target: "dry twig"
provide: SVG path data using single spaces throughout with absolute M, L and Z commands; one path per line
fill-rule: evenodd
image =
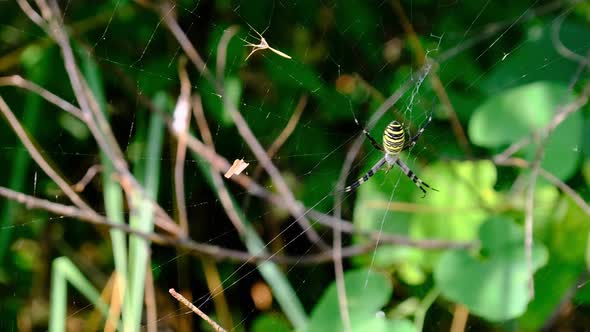
M 239 133 L 270 176 L 284 200 L 289 211 L 304 230 L 305 234 L 312 243 L 325 250 L 329 248 L 322 239 L 312 227 L 304 212 L 300 208 L 294 196 L 280 172 L 272 162 L 237 108 L 225 95 L 223 86 L 216 80 L 212 77 L 210 71 L 202 60 L 197 51 L 172 15 L 167 14 L 167 7 L 160 7 L 159 11 L 166 25 L 173 34 L 189 58 L 200 72 L 204 76 L 213 84 L 218 94 L 222 96 L 224 106 L 229 112 L 237 128 Z
M 208 316 L 195 306 L 189 301 L 180 294 L 176 292 L 173 288 L 169 288 L 169 292 L 173 297 L 193 311 L 196 314 L 208 323 L 215 331 L 220 332 L 226 332 L 226 330 L 219 325 L 208 317 Z

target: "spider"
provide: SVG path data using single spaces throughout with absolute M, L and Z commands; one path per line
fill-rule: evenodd
M 412 180 L 417 187 L 424 193 L 423 197 L 426 197 L 426 188 L 436 191 L 439 191 L 432 187 L 422 180 L 399 158 L 399 154 L 403 151 L 413 147 L 432 119 L 432 112 L 424 125 L 410 141 L 406 142 L 405 137 L 405 130 L 401 124 L 395 120 L 389 123 L 384 132 L 383 137 L 383 147 L 373 138 L 367 130 L 361 126 L 355 118 L 355 121 L 362 129 L 364 133 L 374 147 L 385 154 L 365 175 L 358 180 L 342 190 L 344 192 L 351 192 L 357 188 L 375 174 L 375 173 L 387 163 L 387 173 L 396 163 L 405 175 Z

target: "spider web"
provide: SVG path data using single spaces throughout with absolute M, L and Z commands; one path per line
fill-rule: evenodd
M 365 127 L 369 124 L 371 133 L 379 142 L 386 124 L 395 119 L 402 121 L 409 137 L 416 133 L 433 109 L 436 118 L 412 149 L 402 156 L 420 177 L 421 166 L 442 150 L 451 159 L 453 152 L 439 148 L 456 139 L 448 123 L 448 110 L 439 104 L 432 88 L 431 76 L 443 77 L 443 85 L 448 88 L 456 84 L 477 96 L 535 80 L 554 66 L 561 66 L 566 60 L 549 52 L 512 75 L 509 80 L 500 80 L 491 70 L 501 70 L 507 58 L 532 41 L 519 35 L 523 29 L 548 16 L 552 18 L 571 9 L 566 2 L 527 3 L 500 17 L 491 14 L 491 1 L 426 4 L 411 2 L 402 4 L 424 51 L 415 50 L 410 41 L 403 41 L 404 33 L 389 2 L 375 2 L 365 6 L 358 2 L 325 2 L 314 4 L 316 10 L 303 14 L 309 3 L 274 1 L 255 7 L 246 2 L 173 1 L 167 14 L 175 16 L 209 67 L 216 69 L 217 45 L 224 31 L 233 24 L 241 28 L 229 43 L 224 88 L 237 90 L 238 109 L 264 148 L 269 147 L 287 126 L 302 96 L 307 96 L 307 102 L 293 132 L 272 159 L 308 211 L 314 209 L 326 214 L 334 214 L 333 194 L 342 164 L 355 139 L 363 135 L 355 120 Z M 97 15 L 73 2 L 60 3 L 64 21 L 69 25 L 97 18 L 100 23 L 77 40 L 83 47 L 77 50 L 79 56 L 86 50 L 109 75 L 104 78 L 113 126 L 129 160 L 136 163 L 149 158 L 134 139 L 147 120 L 138 99 L 144 96 L 152 99 L 158 91 L 166 91 L 171 99 L 178 95 L 177 63 L 184 52 L 165 27 L 164 20 L 153 12 L 136 4 L 118 0 L 93 7 Z M 211 310 L 214 297 L 227 296 L 241 318 L 234 327 L 244 330 L 257 315 L 257 306 L 245 296 L 252 285 L 264 281 L 254 264 L 219 263 L 222 284 L 211 292 L 203 281 L 201 269 L 177 272 L 175 263 L 188 254 L 179 254 L 176 250 L 154 246 L 151 259 L 157 286 L 167 289 L 177 284 L 177 273 L 185 273 L 192 281 L 193 303 L 204 311 Z M 229 185 L 235 200 L 265 241 L 263 249 L 274 254 L 307 255 L 317 249 L 306 237 L 310 229 L 305 229 L 283 209 L 252 197 L 240 187 Z M 185 162 L 187 211 L 192 222 L 198 223 L 199 232 L 192 235 L 196 241 L 242 250 L 238 233 L 228 221 L 224 208 L 204 179 L 196 160 L 191 157 Z M 234 123 L 218 104 L 221 97 L 195 68 L 189 68 L 192 90 L 200 92 L 214 142 L 232 142 L 216 146 L 217 152 L 229 160 L 242 158 L 250 165 L 246 172 L 251 175 L 260 164 L 236 130 Z M 96 149 L 82 130 L 71 129 L 71 118 L 59 116 L 61 126 L 46 136 L 41 131 L 43 152 L 61 165 L 81 165 L 72 171 L 72 179 L 81 177 L 96 160 Z M 399 214 L 389 212 L 393 203 L 422 193 L 395 167 L 385 176 L 377 175 L 366 184 L 384 192 L 386 197 L 377 231 L 380 235 L 398 221 Z M 319 295 L 305 300 L 315 304 L 324 285 L 311 283 L 317 275 L 328 273 L 325 283 L 334 279 L 332 264 L 312 266 L 294 263 L 284 269 L 295 291 Z M 63 222 L 64 216 L 26 213 L 18 223 L 0 228 L 30 237 L 30 229 Z M 347 174 L 347 185 L 364 174 L 382 154 L 365 141 Z M 54 193 L 56 201 L 66 202 L 48 178 L 35 167 L 25 191 L 36 196 L 49 196 Z M 42 33 L 13 21 L 2 24 L 2 28 L 17 37 L 3 36 L 8 47 L 44 37 Z M 489 69 L 479 76 L 464 76 L 460 63 L 466 52 L 470 52 Z M 405 83 L 408 91 L 371 124 L 371 117 L 383 102 Z M 5 162 L 12 160 L 23 148 L 3 134 L 2 153 Z M 356 221 L 353 214 L 356 192 L 343 195 L 343 219 Z M 288 59 L 269 49 L 256 50 L 246 62 L 243 58 L 253 50 L 243 43 L 259 44 L 261 35 L 276 50 L 293 58 Z M 117 35 L 133 15 L 145 16 L 146 22 L 126 36 Z M 158 324 L 169 324 L 188 312 L 185 308 L 158 313 Z M 174 157 L 168 150 L 160 160 L 163 175 L 172 174 Z M 438 26 L 430 25 L 427 13 L 434 10 L 450 17 Z M 76 317 L 89 307 L 73 296 L 68 299 L 70 307 L 79 307 L 68 318 Z M 329 243 L 333 232 L 311 219 L 313 228 Z M 379 239 L 367 254 L 370 269 L 375 268 Z M 167 201 L 159 201 L 170 215 L 174 214 L 173 196 L 165 196 Z M 276 190 L 264 172 L 258 180 L 269 191 Z M 75 255 L 75 242 L 64 241 L 62 251 Z M 171 180 L 162 176 L 163 190 L 172 189 Z M 344 246 L 356 243 L 348 234 L 344 239 Z M 563 76 L 570 79 L 576 73 L 567 71 Z M 443 192 L 426 177 L 422 179 Z M 292 44 L 275 44 L 291 40 Z

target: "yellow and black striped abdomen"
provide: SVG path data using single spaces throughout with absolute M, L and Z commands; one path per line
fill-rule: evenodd
M 399 154 L 403 149 L 405 141 L 405 134 L 404 129 L 401 124 L 397 121 L 392 121 L 386 128 L 384 132 L 383 139 L 383 145 L 386 153 L 394 155 Z

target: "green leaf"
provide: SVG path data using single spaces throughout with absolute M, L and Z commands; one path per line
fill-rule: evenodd
M 588 159 L 584 161 L 583 165 L 582 174 L 584 178 L 585 182 L 589 187 L 590 185 L 590 159 Z
M 264 314 L 257 317 L 252 324 L 251 331 L 256 332 L 264 332 L 268 331 L 279 332 L 286 332 L 291 331 L 291 327 L 289 323 L 282 316 L 275 314 Z
M 590 226 L 587 216 L 583 210 L 568 197 L 563 197 L 558 204 L 552 204 L 554 212 L 546 223 L 539 229 L 537 219 L 535 219 L 535 239 L 541 239 L 546 244 L 551 255 L 547 265 L 542 268 L 536 273 L 535 282 L 535 299 L 529 304 L 526 314 L 519 320 L 519 324 L 526 330 L 539 330 L 557 308 L 567 292 L 571 289 L 576 289 L 575 301 L 579 303 L 589 303 L 589 287 L 580 287 L 580 275 L 586 270 L 585 257 Z M 536 206 L 540 204 L 535 200 Z
M 365 269 L 361 269 L 346 272 L 344 277 L 348 308 L 353 326 L 353 331 L 365 331 L 370 330 L 375 331 L 371 327 L 375 327 L 380 324 L 376 319 L 376 315 L 380 310 L 390 299 L 392 294 L 393 288 L 391 281 L 382 274 Z M 306 331 L 339 331 L 343 330 L 338 302 L 336 284 L 334 281 L 324 293 L 312 312 Z
M 450 300 L 463 304 L 473 313 L 488 320 L 497 322 L 515 318 L 521 315 L 525 312 L 529 300 L 528 285 L 529 275 L 524 253 L 522 230 L 509 219 L 504 217 L 492 217 L 483 224 L 480 230 L 480 236 L 482 247 L 482 254 L 485 253 L 485 257 L 474 257 L 462 250 L 457 250 L 446 252 L 439 261 L 434 273 L 434 278 L 443 295 Z M 533 270 L 537 270 L 547 262 L 547 252 L 544 246 L 533 244 Z
M 98 291 L 82 273 L 72 262 L 69 258 L 62 256 L 53 260 L 51 271 L 51 289 L 50 302 L 49 331 L 65 331 L 67 307 L 67 284 L 69 283 L 98 309 L 105 318 L 108 316 L 109 310 L 108 306 L 103 301 Z
M 544 144 L 544 155 L 540 166 L 562 180 L 568 180 L 574 175 L 579 166 L 579 162 L 581 157 L 580 148 L 582 143 L 583 129 L 582 112 L 576 112 L 571 114 L 553 131 Z M 537 146 L 530 144 L 525 149 L 525 160 L 533 161 L 535 157 Z
M 420 177 L 439 190 L 439 192 L 430 192 L 422 199 L 418 201 L 424 208 L 413 216 L 411 234 L 415 237 L 422 238 L 456 240 L 473 240 L 477 237 L 477 233 L 481 223 L 487 217 L 489 212 L 485 210 L 485 206 L 492 206 L 500 200 L 493 188 L 496 182 L 496 168 L 491 162 L 483 161 L 479 162 L 455 162 L 434 164 L 420 173 Z M 422 196 L 421 192 L 415 190 L 415 196 Z
M 526 136 L 548 124 L 557 107 L 574 99 L 567 86 L 551 82 L 538 82 L 511 89 L 491 97 L 476 109 L 469 124 L 469 135 L 472 142 L 483 147 L 492 148 L 510 144 Z
M 483 147 L 492 148 L 501 148 L 530 135 L 549 124 L 555 113 L 561 107 L 572 101 L 574 97 L 570 89 L 565 85 L 552 82 L 537 82 L 531 84 L 507 90 L 490 98 L 476 109 L 469 124 L 469 135 L 472 142 Z M 582 135 L 582 116 L 580 111 L 572 114 L 558 126 L 544 144 L 545 151 L 541 166 L 561 179 L 566 179 L 572 176 L 576 169 L 580 155 L 578 151 L 580 147 Z M 525 149 L 524 153 L 530 162 L 534 159 L 537 148 L 536 144 L 528 144 Z

